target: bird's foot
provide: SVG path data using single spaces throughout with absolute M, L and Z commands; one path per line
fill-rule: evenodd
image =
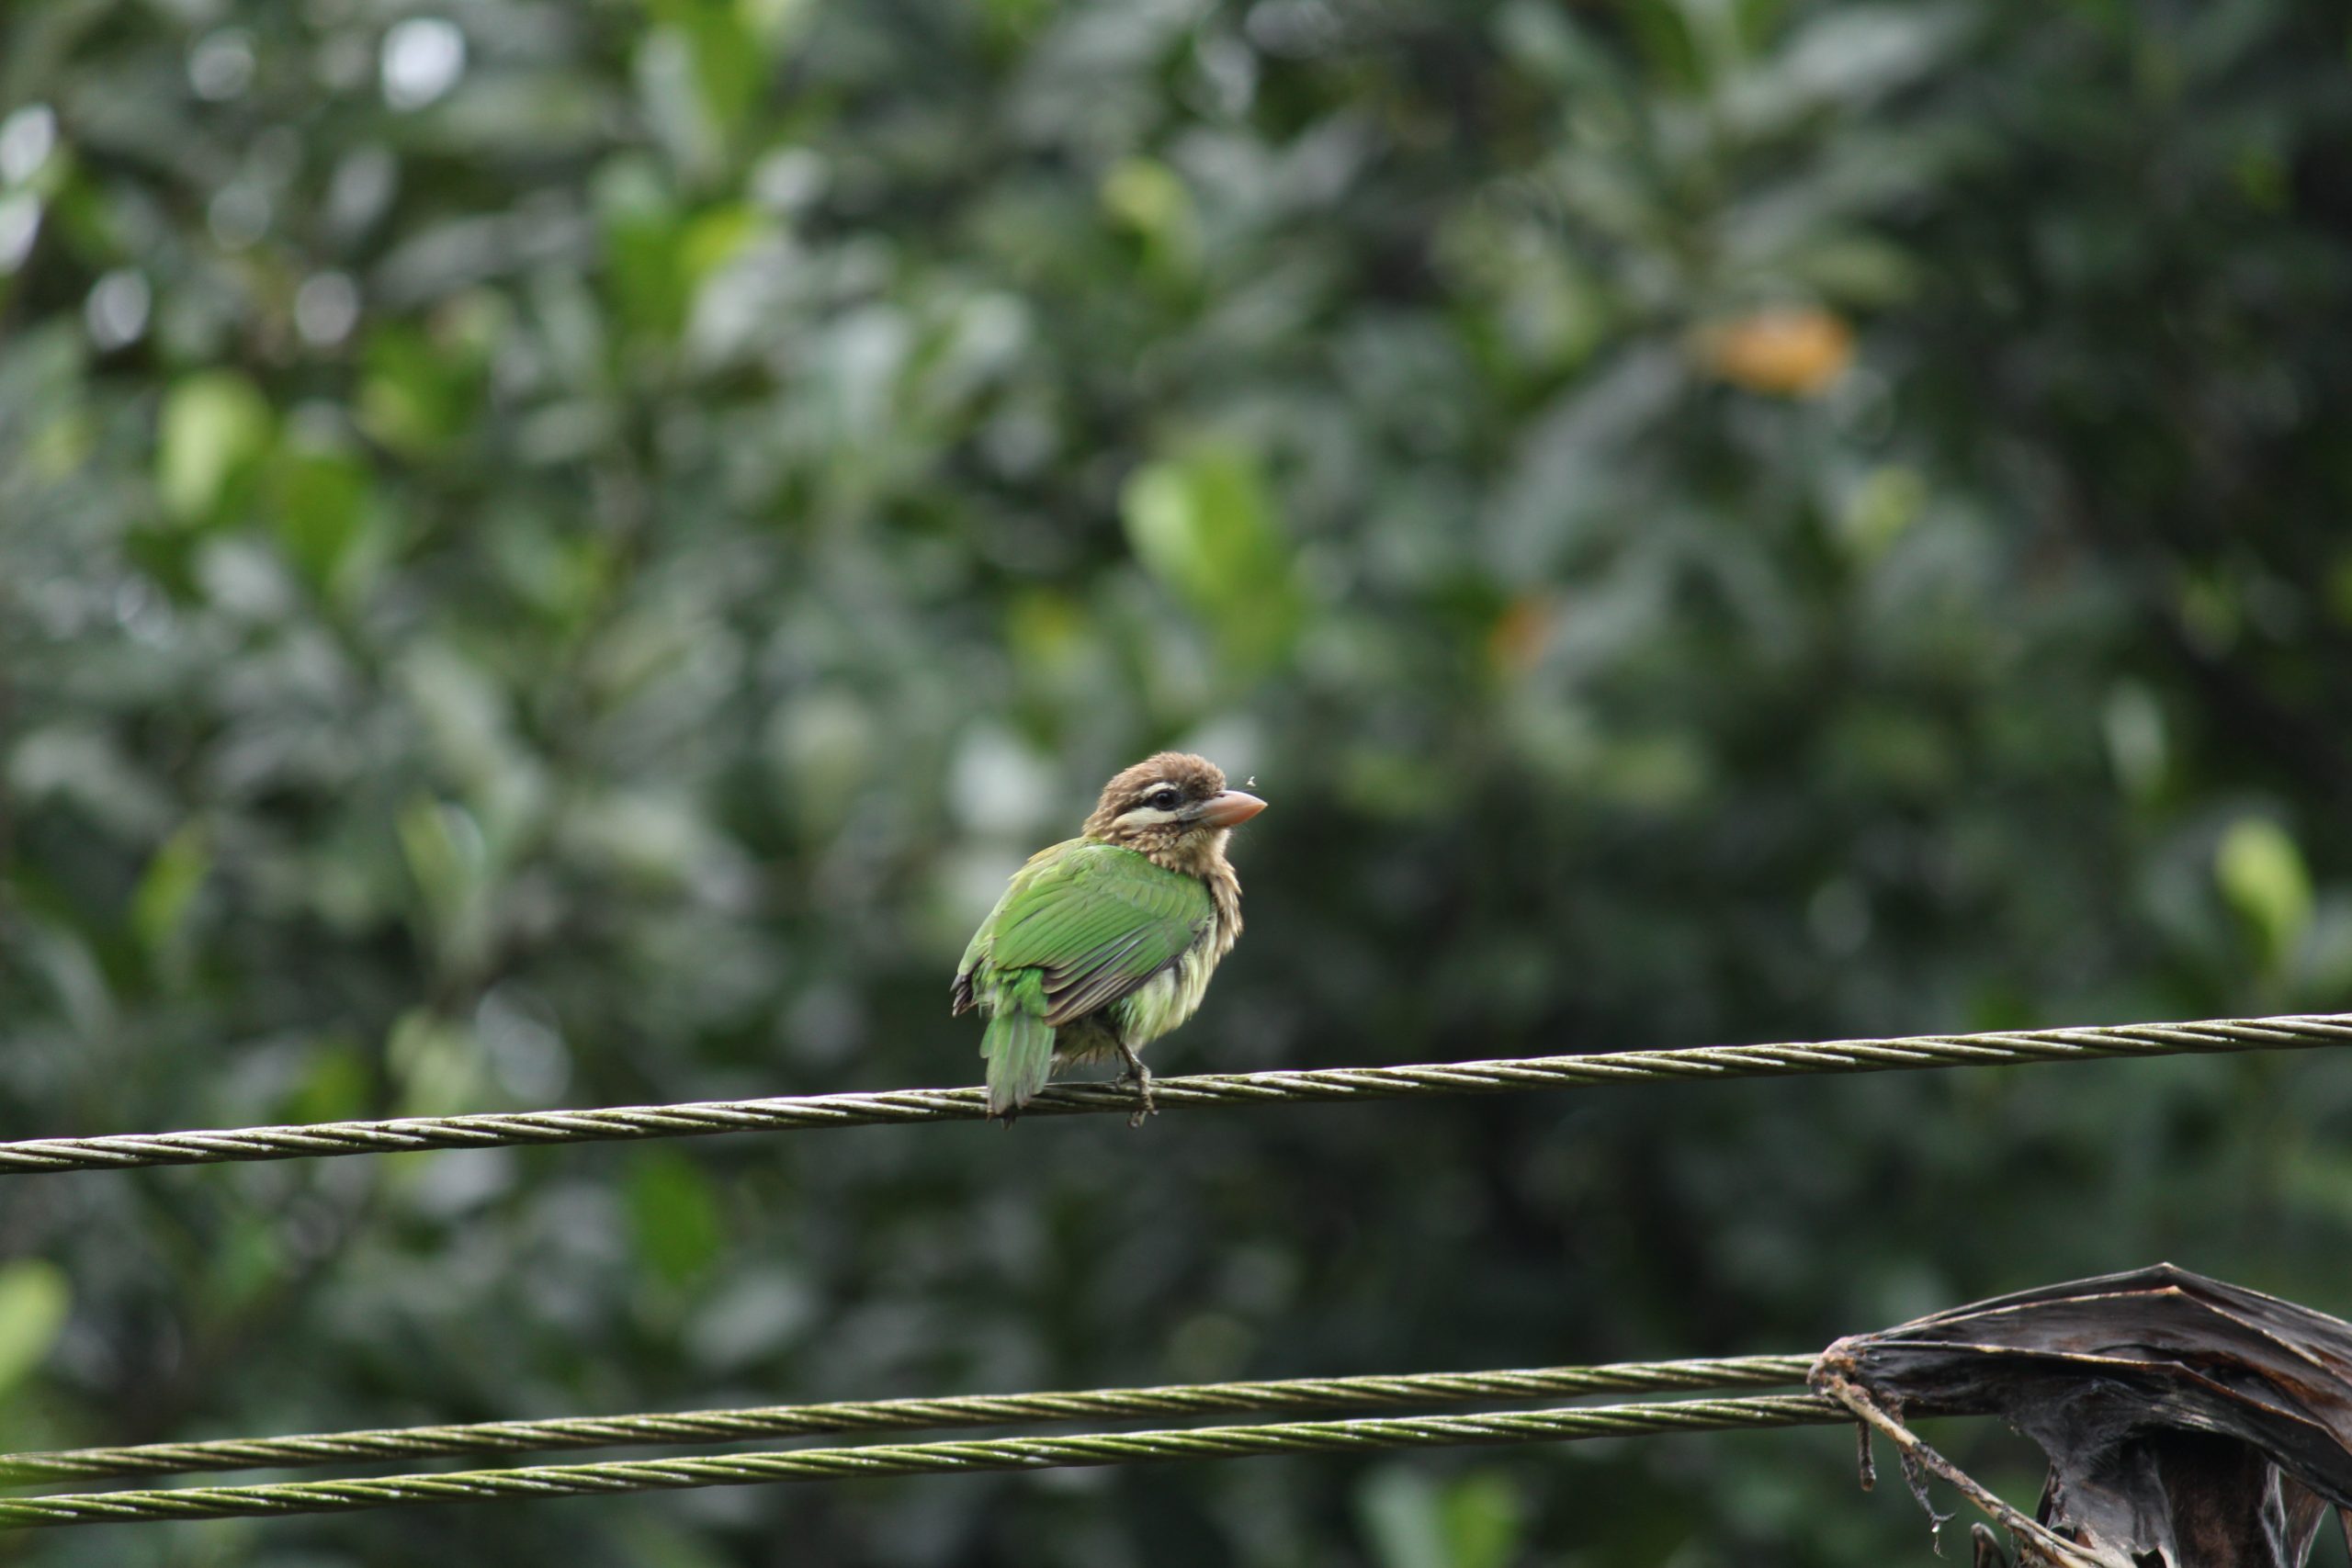
M 1121 1046 L 1121 1055 L 1126 1066 L 1125 1080 L 1134 1084 L 1140 1098 L 1140 1106 L 1132 1115 L 1128 1123 L 1131 1128 L 1139 1128 L 1148 1118 L 1156 1113 L 1151 1074 L 1132 1048 Z

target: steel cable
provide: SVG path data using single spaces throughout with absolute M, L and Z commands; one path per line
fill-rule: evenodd
M 2352 1013 L 1567 1055 L 1408 1066 L 1191 1076 L 1155 1079 L 1155 1102 L 1162 1110 L 1487 1094 L 1580 1085 L 1852 1073 L 2317 1047 L 2352 1043 Z M 0 1144 L 0 1175 L 707 1135 L 736 1132 L 980 1120 L 986 1117 L 986 1090 L 971 1088 L 853 1093 L 572 1111 L 495 1113 L 36 1140 Z M 1114 1083 L 1050 1086 L 1023 1113 L 1036 1116 L 1134 1111 L 1134 1090 Z
M 1851 1413 L 1820 1395 L 1806 1393 L 1733 1399 L 1638 1403 L 1518 1413 L 1360 1419 L 807 1450 L 218 1487 L 120 1491 L 0 1500 L 0 1528 L 288 1515 L 477 1500 L 517 1500 L 765 1483 L 1116 1465 L 1143 1462 L 1534 1442 L 1852 1422 Z
M 1121 1416 L 1178 1416 L 1213 1412 L 1287 1408 L 1361 1409 L 1412 1404 L 1510 1400 L 1603 1393 L 1765 1387 L 1803 1382 L 1813 1360 L 1811 1356 L 1771 1356 L 1462 1372 L 1345 1377 L 800 1404 L 690 1412 L 522 1420 L 0 1454 L 0 1483 L 23 1483 L 216 1469 L 277 1468 L 434 1455 L 505 1453 L 534 1450 L 707 1442 L 823 1433 L 1015 1424 Z

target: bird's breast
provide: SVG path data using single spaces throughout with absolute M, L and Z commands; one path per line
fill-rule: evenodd
M 1199 1007 L 1218 961 L 1230 945 L 1229 940 L 1220 942 L 1219 921 L 1216 922 L 1174 962 L 1132 993 L 1123 1003 L 1122 1032 L 1129 1045 L 1138 1045 L 1171 1031 L 1188 1020 Z

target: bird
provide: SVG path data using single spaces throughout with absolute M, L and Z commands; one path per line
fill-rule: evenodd
M 1054 844 L 1029 858 L 969 942 L 952 983 L 951 1017 L 978 1008 L 988 1018 L 979 1053 L 987 1062 L 988 1115 L 1009 1124 L 1062 1066 L 1117 1054 L 1141 1100 L 1131 1127 L 1153 1112 L 1151 1076 L 1138 1054 L 1145 1044 L 1184 1023 L 1199 1007 L 1215 969 L 1232 950 L 1242 929 L 1239 881 L 1225 852 L 1233 829 L 1264 810 L 1267 802 L 1227 785 L 1222 770 L 1200 756 L 1167 750 L 1145 759 L 1110 778 L 1078 837 Z

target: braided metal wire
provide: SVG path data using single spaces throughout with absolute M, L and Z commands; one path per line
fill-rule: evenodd
M 732 1440 L 821 1433 L 997 1425 L 1124 1416 L 1178 1416 L 1226 1411 L 1295 1408 L 1359 1409 L 1419 1403 L 1456 1403 L 1641 1391 L 1765 1387 L 1803 1382 L 1814 1359 L 1808 1356 L 1764 1356 L 1464 1372 L 1343 1377 L 768 1406 L 693 1412 L 507 1421 L 0 1455 L 0 1482 L 17 1483 L 246 1467 L 277 1468 L 418 1456 Z
M 1849 1073 L 2314 1047 L 2352 1043 L 2352 1013 L 1567 1055 L 1410 1066 L 1193 1076 L 1155 1079 L 1153 1095 L 1159 1109 L 1489 1094 L 1579 1085 Z M 573 1111 L 477 1114 L 0 1143 L 0 1175 L 705 1135 L 727 1133 L 984 1119 L 987 1092 L 974 1088 L 872 1092 Z M 1115 1083 L 1049 1087 L 1023 1111 L 1035 1116 L 1133 1111 L 1138 1103 L 1132 1089 Z
M 767 1483 L 1115 1465 L 1159 1461 L 1516 1443 L 1851 1422 L 1852 1414 L 1823 1396 L 1808 1393 L 1730 1399 L 1632 1404 L 1505 1414 L 1380 1418 L 808 1450 L 220 1487 L 125 1491 L 0 1500 L 0 1528 L 286 1515 L 475 1500 L 516 1500 Z

